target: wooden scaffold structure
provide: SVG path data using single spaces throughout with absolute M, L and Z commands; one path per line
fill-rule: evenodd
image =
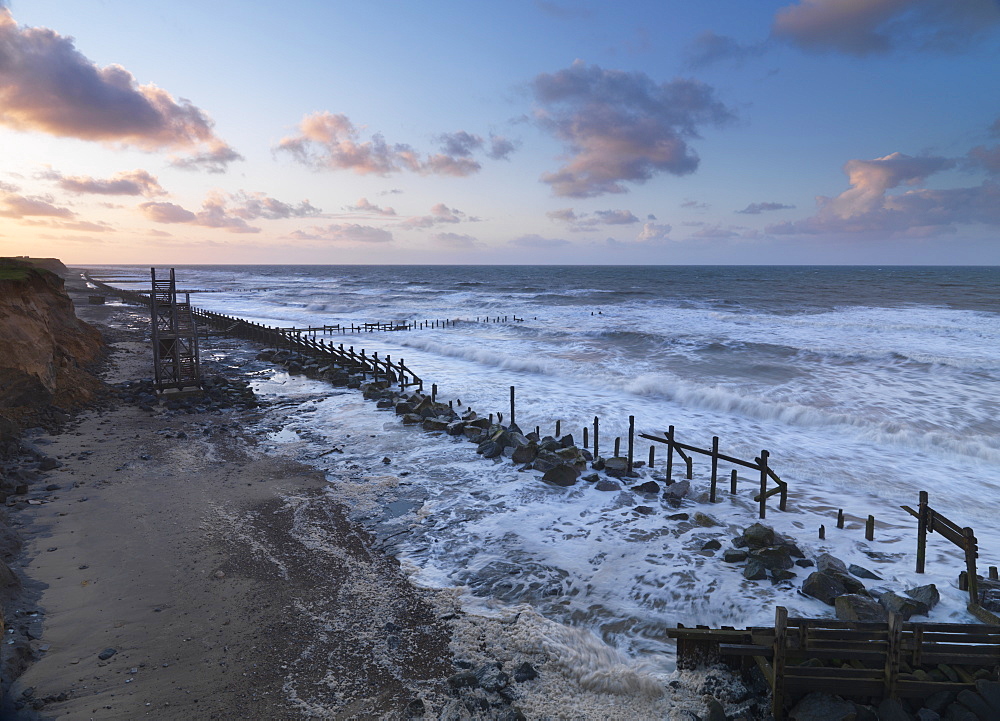
M 186 294 L 183 302 L 179 302 L 177 295 L 174 268 L 170 269 L 168 277 L 157 279 L 156 268 L 151 268 L 152 289 L 149 297 L 152 323 L 152 338 L 154 365 L 154 386 L 159 393 L 171 388 L 180 391 L 202 388 L 199 360 L 197 330 L 190 302 L 190 295 Z

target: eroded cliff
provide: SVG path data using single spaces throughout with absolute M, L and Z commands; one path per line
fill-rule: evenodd
M 18 259 L 2 258 L 0 262 L 0 415 L 11 421 L 24 420 L 51 405 L 68 409 L 91 400 L 100 383 L 86 368 L 102 356 L 104 344 L 98 331 L 76 317 L 72 301 L 65 292 L 63 280 L 54 273 Z

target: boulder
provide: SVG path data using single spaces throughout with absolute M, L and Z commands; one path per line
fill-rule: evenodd
M 703 544 L 700 550 L 717 550 L 721 548 L 721 543 L 717 539 L 712 539 Z
M 816 559 L 816 565 L 818 570 L 825 573 L 833 571 L 838 574 L 846 575 L 849 573 L 846 564 L 841 560 L 827 553 L 822 553 Z
M 836 597 L 846 594 L 847 589 L 839 578 L 816 570 L 808 576 L 803 583 L 801 591 L 806 595 L 817 599 L 829 605 L 834 606 Z
M 873 580 L 881 580 L 883 579 L 873 572 L 865 568 L 855 564 L 850 564 L 847 569 L 849 573 L 859 578 L 863 578 Z
M 856 709 L 853 703 L 845 700 L 841 697 L 819 692 L 813 692 L 802 698 L 789 713 L 789 718 L 799 721 L 853 721 L 856 717 Z
M 421 424 L 424 419 L 420 415 L 413 413 L 408 413 L 402 416 L 402 423 L 405 425 L 410 425 Z
M 483 457 L 488 459 L 497 457 L 501 455 L 504 447 L 495 441 L 487 440 L 477 446 L 477 453 L 483 454 Z
M 534 444 L 530 443 L 527 445 L 514 448 L 511 458 L 514 463 L 522 464 L 531 463 L 535 460 L 537 453 L 537 448 Z
M 722 560 L 728 563 L 740 563 L 746 560 L 748 556 L 746 551 L 739 549 L 728 549 L 722 553 Z
M 567 487 L 575 484 L 581 472 L 574 467 L 566 464 L 560 464 L 548 470 L 543 474 L 542 479 L 547 482 L 560 486 Z
M 537 670 L 529 663 L 525 661 L 516 669 L 515 669 L 513 677 L 516 682 L 520 683 L 537 678 L 538 674 Z
M 621 486 L 618 482 L 611 480 L 603 479 L 598 481 L 595 485 L 596 490 L 601 491 L 617 491 L 621 490 Z
M 562 438 L 558 439 L 559 446 L 563 448 L 567 448 L 571 447 L 575 445 L 574 439 L 572 434 L 565 434 Z
M 795 578 L 797 574 L 793 571 L 785 569 L 775 569 L 777 570 L 772 570 L 770 576 L 772 580 L 777 582 L 782 581 L 790 580 Z
M 935 584 L 930 584 L 905 590 L 904 593 L 911 598 L 925 605 L 929 610 L 935 607 L 940 600 L 940 595 Z
M 465 428 L 465 423 L 462 421 L 453 421 L 447 425 L 446 429 L 445 429 L 448 435 L 455 436 L 463 435 Z
M 844 621 L 875 622 L 885 622 L 889 615 L 884 607 L 869 597 L 856 594 L 845 594 L 835 598 L 834 604 L 837 618 Z
M 905 621 L 914 615 L 926 615 L 930 609 L 928 605 L 920 601 L 914 599 L 899 595 L 892 591 L 888 591 L 880 596 L 879 601 L 886 609 L 886 610 L 899 616 Z
M 447 430 L 449 426 L 449 421 L 439 417 L 428 417 L 423 420 L 423 429 L 426 431 L 440 431 Z
M 767 547 L 775 545 L 775 533 L 773 529 L 761 523 L 755 523 L 744 530 L 742 536 L 743 542 L 740 546 L 746 546 L 752 549 Z
M 663 495 L 663 499 L 670 501 L 679 501 L 687 495 L 690 491 L 690 482 L 686 480 L 682 480 L 667 487 Z
M 913 721 L 913 717 L 906 709 L 898 699 L 889 698 L 885 698 L 878 705 L 877 713 L 879 721 Z
M 654 481 L 650 480 L 638 485 L 630 487 L 633 490 L 641 493 L 654 494 L 658 494 L 660 490 L 660 486 Z
M 620 457 L 612 457 L 604 461 L 604 470 L 607 475 L 614 478 L 620 478 L 625 476 L 627 472 L 627 459 Z
M 794 565 L 787 549 L 783 547 L 777 546 L 775 547 L 769 547 L 753 549 L 749 552 L 750 559 L 755 559 L 770 571 L 788 569 Z
M 723 525 L 718 520 L 707 514 L 700 512 L 695 512 L 693 520 L 695 524 L 701 527 L 715 527 Z
M 976 690 L 992 708 L 997 718 L 1000 718 L 1000 682 L 993 681 L 982 679 L 976 680 Z
M 752 558 L 748 558 L 743 575 L 746 580 L 763 580 L 767 578 L 767 569 L 759 560 Z

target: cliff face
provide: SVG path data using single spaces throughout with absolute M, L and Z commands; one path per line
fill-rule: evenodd
M 100 358 L 104 345 L 99 333 L 92 327 L 76 318 L 72 302 L 63 290 L 63 280 L 53 273 L 19 260 L 3 259 L 0 263 L 0 414 L 16 419 L 49 404 L 68 408 L 90 400 L 99 383 L 84 367 Z

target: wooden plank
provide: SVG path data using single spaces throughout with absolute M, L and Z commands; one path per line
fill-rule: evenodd
M 938 682 L 910 679 L 900 676 L 897 681 L 896 690 L 897 696 L 907 698 L 925 698 L 940 691 L 957 692 L 967 689 L 975 689 L 974 684 L 958 682 Z
M 807 678 L 789 680 L 786 686 L 789 695 L 798 695 L 816 691 L 845 696 L 861 697 L 880 696 L 883 684 L 882 680 L 860 679 L 853 680 L 849 684 L 849 689 L 845 689 L 845 681 L 841 679 Z
M 884 679 L 884 669 L 864 669 L 833 667 L 796 666 L 787 666 L 785 670 L 785 676 L 787 680 L 813 678 L 836 679 L 844 682 L 856 679 L 862 680 L 879 679 Z
M 772 662 L 774 673 L 774 682 L 772 686 L 772 714 L 777 721 L 781 721 L 784 715 L 785 679 L 785 668 L 787 609 L 782 606 L 775 606 L 775 627 Z
M 788 658 L 805 659 L 817 658 L 821 660 L 830 659 L 855 660 L 881 663 L 885 657 L 885 651 L 865 651 L 854 649 L 847 650 L 841 649 L 821 649 L 813 647 L 809 647 L 801 649 L 789 649 L 787 653 Z
M 967 605 L 967 610 L 985 623 L 996 626 L 1000 626 L 1000 617 L 984 608 L 977 603 L 971 603 Z

